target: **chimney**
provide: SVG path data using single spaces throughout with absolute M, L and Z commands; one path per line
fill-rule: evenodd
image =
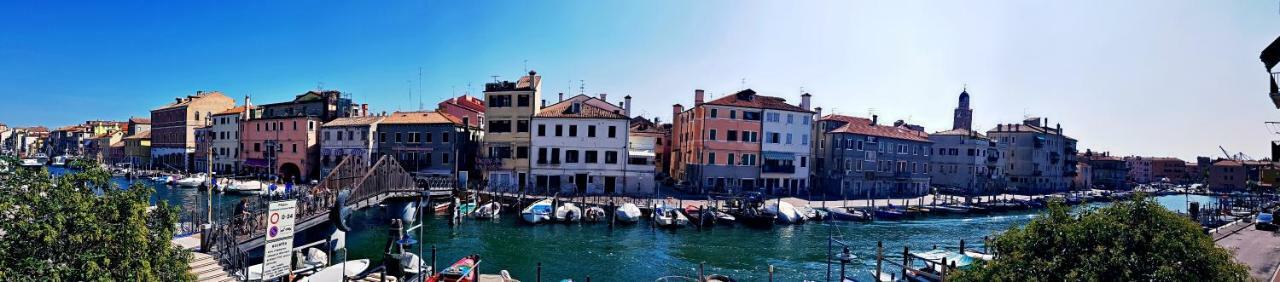
M 823 117 L 822 112 L 822 108 L 820 107 L 816 107 L 815 110 L 816 114 L 814 118 L 815 121 L 822 118 Z
M 996 132 L 1001 132 L 1003 128 L 1003 124 L 998 124 L 997 127 Z
M 557 102 L 562 102 L 564 97 L 564 93 L 562 92 L 558 94 L 559 97 Z
M 1063 135 L 1062 132 L 1060 124 L 1061 123 L 1057 124 L 1056 125 L 1056 129 L 1059 135 Z
M 631 115 L 631 107 L 632 101 L 631 103 L 632 96 L 628 95 L 624 97 L 624 105 L 625 113 L 629 118 Z
M 673 112 L 673 121 L 676 120 L 677 116 L 682 112 L 683 112 L 683 106 L 679 104 L 675 104 L 672 106 Z
M 361 116 L 367 116 L 369 115 L 368 110 L 368 105 L 367 103 L 365 104 L 361 104 Z
M 878 121 L 878 115 L 872 115 L 872 119 L 870 125 L 874 126 L 877 125 Z
M 541 101 L 541 105 L 540 109 L 543 109 L 547 107 L 547 103 L 546 99 L 542 99 Z
M 811 94 L 807 93 L 803 93 L 801 97 L 801 103 L 800 107 L 805 110 L 810 110 L 811 103 L 810 105 Z
M 175 98 L 175 103 L 181 103 L 183 100 L 183 98 Z
M 700 105 L 703 104 L 704 100 L 704 90 L 700 89 L 696 89 L 695 92 L 695 107 Z
M 607 102 L 607 93 L 599 93 L 599 99 L 603 101 Z

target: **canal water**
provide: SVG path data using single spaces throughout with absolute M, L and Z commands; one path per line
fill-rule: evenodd
M 611 228 L 605 224 L 548 224 L 535 226 L 521 225 L 517 214 L 505 214 L 497 221 L 466 221 L 451 227 L 445 218 L 427 217 L 422 237 L 412 235 L 424 244 L 423 258 L 430 264 L 430 246 L 437 247 L 437 267 L 445 267 L 464 255 L 478 254 L 482 257 L 481 272 L 490 273 L 506 270 L 521 281 L 534 281 L 539 262 L 543 281 L 557 281 L 568 278 L 583 282 L 589 276 L 594 281 L 649 281 L 665 276 L 696 277 L 700 262 L 706 274 L 723 274 L 742 281 L 756 281 L 768 279 L 770 266 L 774 269 L 773 277 L 779 281 L 825 280 L 827 273 L 828 237 L 842 239 L 857 258 L 846 268 L 850 275 L 865 280 L 874 271 L 876 242 L 884 241 L 886 253 L 900 253 L 904 246 L 916 250 L 926 250 L 935 246 L 955 249 L 962 238 L 973 248 L 981 249 L 982 237 L 1025 224 L 1035 216 L 1034 211 L 963 217 L 934 217 L 911 221 L 862 223 L 840 222 L 825 224 L 781 225 L 769 230 L 739 226 L 719 226 L 699 231 L 693 227 L 676 230 L 654 229 L 645 224 L 621 225 Z M 394 213 L 385 208 L 375 207 L 355 212 L 350 220 L 354 231 L 347 235 L 348 256 L 352 259 L 366 258 L 380 264 L 388 234 L 387 223 Z M 203 211 L 205 193 L 192 189 L 175 188 L 143 181 L 157 189 L 152 201 L 165 201 Z M 1175 195 L 1157 197 L 1157 201 L 1172 210 L 1183 211 L 1187 201 L 1212 202 L 1212 197 Z M 215 196 L 216 205 L 227 211 L 239 200 L 240 196 Z M 838 263 L 832 266 L 832 277 L 840 272 Z M 128 185 L 127 180 L 117 178 L 117 184 Z M 320 226 L 312 230 L 326 230 L 330 227 Z M 64 172 L 53 168 L 55 175 Z

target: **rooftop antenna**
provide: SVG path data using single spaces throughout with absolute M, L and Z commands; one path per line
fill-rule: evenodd
M 419 111 L 423 110 L 424 107 L 423 102 L 423 97 L 424 91 L 422 81 L 422 67 L 418 67 L 418 86 L 419 94 L 418 92 L 419 102 Z
M 746 89 L 746 78 L 742 78 L 741 81 L 741 89 Z
M 580 94 L 586 95 L 585 94 L 585 82 L 584 80 L 580 80 Z
M 1024 108 L 1023 117 L 1024 120 L 1030 117 L 1028 108 Z
M 527 66 L 528 60 L 526 59 L 524 60 L 523 61 L 524 73 L 526 73 L 528 72 L 528 68 Z
M 501 77 L 498 75 L 491 75 L 492 78 L 494 82 L 499 82 L 498 77 Z

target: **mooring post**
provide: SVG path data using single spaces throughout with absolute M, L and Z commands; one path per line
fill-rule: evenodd
M 908 246 L 904 246 L 903 257 L 903 263 L 902 274 L 904 278 L 907 276 L 907 270 L 910 266 L 910 257 L 909 248 Z
M 844 281 L 846 277 L 846 265 L 851 261 L 849 248 L 846 245 L 843 249 L 842 254 L 840 258 L 840 274 L 839 281 Z
M 773 280 L 774 282 L 774 267 L 773 265 L 769 265 L 768 272 L 768 281 L 772 282 Z
M 698 279 L 699 281 L 703 281 L 705 279 L 704 264 L 705 263 L 701 262 L 699 264 Z
M 536 282 L 541 282 L 541 274 L 542 266 L 541 262 L 538 262 L 536 265 Z
M 963 254 L 966 249 L 965 239 L 961 239 L 960 242 L 960 253 Z
M 437 267 L 437 249 L 436 245 L 433 244 L 431 247 L 431 267 L 433 273 L 440 271 Z
M 875 272 L 876 276 L 875 277 L 876 281 L 879 281 L 882 274 L 883 247 L 883 240 L 877 241 L 876 260 L 876 267 Z

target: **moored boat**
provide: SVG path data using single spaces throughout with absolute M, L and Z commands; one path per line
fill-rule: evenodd
M 799 214 L 794 206 L 784 201 L 777 201 L 767 206 L 766 210 L 776 213 L 778 222 L 790 224 L 801 223 L 803 219 L 803 216 Z
M 603 208 L 596 206 L 592 206 L 587 208 L 583 212 L 583 216 L 582 220 L 585 222 L 599 222 L 603 221 L 607 218 L 607 214 Z
M 689 219 L 675 207 L 662 203 L 654 206 L 653 217 L 656 225 L 660 227 L 675 228 L 688 224 Z
M 490 203 L 483 204 L 476 208 L 477 209 L 473 212 L 473 216 L 478 219 L 495 219 L 499 218 L 501 210 L 501 205 L 497 202 L 488 202 Z
M 559 208 L 555 209 L 554 214 L 555 221 L 568 223 L 573 222 L 577 222 L 581 220 L 583 215 L 583 210 L 572 203 L 563 203 Z
M 842 207 L 836 207 L 832 208 L 827 209 L 830 214 L 830 216 L 833 220 L 848 221 L 867 221 L 871 220 L 871 216 L 864 212 L 860 210 L 852 208 Z
M 426 280 L 428 282 L 471 282 L 475 276 L 472 272 L 480 261 L 480 255 L 472 255 L 464 257 L 450 266 L 440 271 Z
M 304 282 L 314 281 L 318 282 L 327 281 L 342 281 L 355 276 L 365 271 L 370 265 L 368 259 L 361 259 L 344 262 L 327 267 L 297 281 Z M 262 267 L 260 264 L 250 268 L 250 275 L 247 280 L 255 280 L 253 275 L 257 275 L 256 280 L 260 280 Z
M 642 215 L 641 211 L 635 204 L 629 203 L 624 203 L 619 207 L 615 210 L 614 215 L 617 221 L 625 223 L 634 223 L 639 221 Z
M 901 209 L 892 206 L 882 207 L 876 210 L 875 211 L 875 218 L 879 220 L 900 220 L 906 218 L 906 213 Z
M 533 203 L 521 211 L 522 218 L 526 223 L 535 224 L 552 219 L 551 218 L 553 209 L 553 198 L 548 198 Z
M 696 226 L 701 226 L 705 227 L 714 225 L 716 221 L 714 213 L 708 209 L 701 208 L 690 204 L 683 209 L 684 214 L 689 218 L 690 223 Z

